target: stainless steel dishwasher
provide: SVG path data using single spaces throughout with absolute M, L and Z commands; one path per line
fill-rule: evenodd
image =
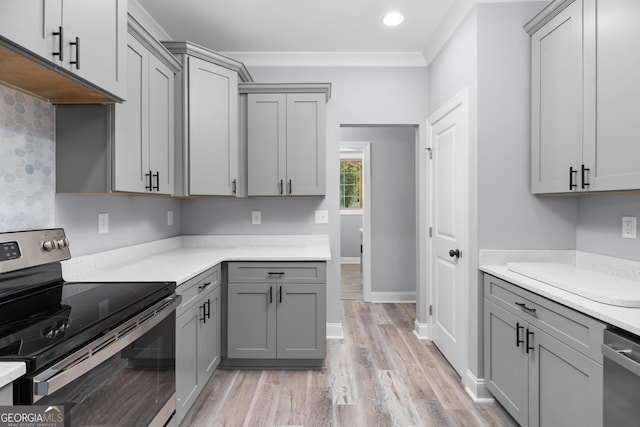
M 603 426 L 637 426 L 640 422 L 640 337 L 616 330 L 605 330 L 602 348 L 604 359 L 604 382 L 603 399 L 604 409 Z

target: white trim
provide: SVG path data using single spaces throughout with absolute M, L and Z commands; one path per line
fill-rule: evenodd
M 341 209 L 340 211 L 340 215 L 348 216 L 363 215 L 363 210 L 361 209 Z
M 362 260 L 363 294 L 363 301 L 368 302 L 372 302 L 371 297 L 371 282 L 372 278 L 371 269 L 371 241 L 372 237 L 371 230 L 371 145 L 370 141 L 344 141 L 340 143 L 340 148 L 348 148 L 361 150 L 363 157 L 363 181 L 362 185 L 363 199 L 363 220 L 362 247 L 363 245 Z
M 360 264 L 360 257 L 341 257 L 341 264 Z
M 326 326 L 326 338 L 329 339 L 344 339 L 344 332 L 342 322 L 338 322 L 340 323 L 327 323 Z
M 430 340 L 432 335 L 431 334 L 431 325 L 428 323 L 424 323 L 420 322 L 416 319 L 414 322 L 414 333 L 418 339 L 423 340 Z
M 291 52 L 279 51 L 256 52 L 242 51 L 233 51 L 221 53 L 244 63 L 248 67 L 424 67 L 428 65 L 422 52 L 315 52 L 295 51 Z
M 478 378 L 469 370 L 467 370 L 464 377 L 463 381 L 467 394 L 472 398 L 475 403 L 494 403 L 494 398 L 486 386 L 486 380 L 482 378 Z
M 463 198 L 462 221 L 462 233 L 458 244 L 463 254 L 469 254 L 469 133 L 468 88 L 464 88 L 427 118 L 427 146 L 432 148 L 432 129 L 435 124 L 456 108 L 460 108 L 461 114 L 464 120 L 460 125 L 460 133 L 463 143 L 461 148 L 463 161 L 462 172 L 460 178 L 463 183 L 463 189 L 461 197 Z M 461 377 L 469 368 L 469 336 L 468 329 L 469 317 L 469 267 L 468 256 L 462 256 L 458 262 L 461 269 L 461 279 L 463 286 L 462 294 L 459 299 L 462 312 L 462 324 L 459 337 L 463 350 L 463 358 L 459 373 Z M 433 239 L 428 239 L 429 269 L 427 276 L 427 293 L 431 305 L 434 301 L 433 270 L 431 266 L 433 255 Z M 433 210 L 433 191 L 434 179 L 430 177 L 428 190 L 429 209 L 425 214 L 429 216 L 430 226 L 432 223 L 431 213 Z M 435 332 L 434 318 L 429 315 L 429 323 Z M 433 174 L 433 168 L 430 168 L 429 175 Z
M 416 291 L 387 291 L 375 292 L 371 291 L 371 303 L 416 303 Z

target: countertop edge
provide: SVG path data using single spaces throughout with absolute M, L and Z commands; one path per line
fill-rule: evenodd
M 13 381 L 19 378 L 26 373 L 26 364 L 23 362 L 0 362 L 0 388 L 1 388 L 9 384 Z
M 620 328 L 632 333 L 640 336 L 640 308 L 633 308 L 619 307 L 594 301 L 569 292 L 517 273 L 513 272 L 503 265 L 484 265 L 480 267 L 480 271 L 491 275 L 537 294 L 541 296 L 580 312 L 603 322 Z

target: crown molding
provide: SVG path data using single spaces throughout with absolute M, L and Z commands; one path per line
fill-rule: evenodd
M 288 52 L 280 51 L 246 52 L 239 51 L 237 52 L 223 52 L 224 55 L 234 58 L 249 67 L 426 67 L 427 63 L 422 52 L 308 52 L 302 51 Z

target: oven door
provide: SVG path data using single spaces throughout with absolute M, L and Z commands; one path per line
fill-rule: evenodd
M 25 378 L 23 385 L 28 389 L 31 402 L 21 402 L 40 405 L 63 406 L 64 410 L 65 426 L 86 426 L 90 425 L 113 426 L 164 426 L 175 414 L 175 310 L 182 297 L 174 295 L 158 303 L 52 366 Z

